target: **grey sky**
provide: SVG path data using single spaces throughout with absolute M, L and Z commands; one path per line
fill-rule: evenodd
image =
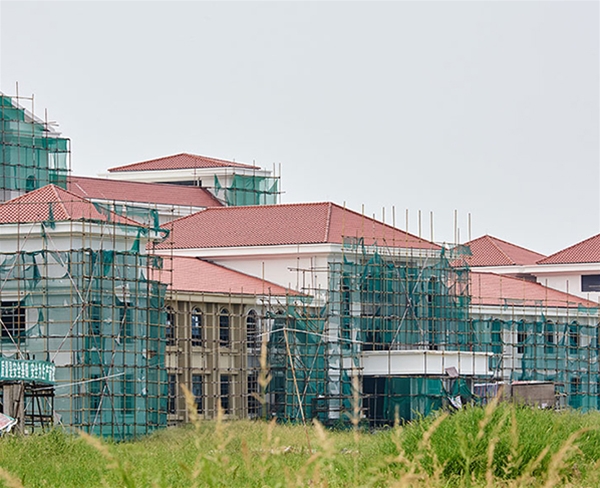
M 429 211 L 434 211 L 434 240 L 453 240 L 453 210 L 458 209 L 461 242 L 467 239 L 467 213 L 472 213 L 472 238 L 487 233 L 548 254 L 600 232 L 599 93 L 599 6 L 597 2 L 386 2 L 382 3 L 126 2 L 1 2 L 0 7 L 0 90 L 13 95 L 18 80 L 21 94 L 36 94 L 36 112 L 58 121 L 63 134 L 72 139 L 72 169 L 77 174 L 96 175 L 109 167 L 186 151 L 270 167 L 281 162 L 285 202 L 331 200 L 382 219 L 382 207 L 388 223 L 395 205 L 396 225 L 405 229 L 405 210 L 409 208 L 410 231 L 417 233 L 417 211 L 422 209 L 422 236 L 429 237 Z

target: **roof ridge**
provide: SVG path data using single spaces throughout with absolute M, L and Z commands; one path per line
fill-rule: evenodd
M 330 201 L 327 208 L 327 215 L 326 220 L 324 240 L 323 242 L 328 242 L 330 229 L 331 220 L 332 212 L 332 204 Z
M 594 235 L 565 248 L 554 253 L 536 262 L 536 264 L 544 264 L 543 261 L 548 260 L 549 260 L 555 256 L 565 252 L 571 249 L 581 245 L 593 239 L 600 237 L 600 234 L 596 234 Z
M 495 241 L 498 241 L 523 250 L 535 254 L 546 257 L 546 255 L 525 247 L 505 240 L 489 234 L 485 234 L 464 244 L 468 245 L 473 242 L 478 241 L 485 238 L 488 238 Z
M 487 237 L 490 243 L 507 259 L 513 266 L 517 263 L 501 249 L 493 239 L 491 236 L 487 235 L 484 237 Z
M 362 218 L 365 218 L 372 222 L 375 222 L 385 227 L 385 228 L 401 232 L 407 236 L 409 236 L 415 239 L 419 242 L 433 244 L 441 248 L 441 247 L 434 243 L 400 228 L 391 225 L 375 218 L 348 208 L 347 207 L 343 207 L 338 204 L 334 202 L 323 202 L 330 204 L 334 207 L 345 212 L 349 212 L 358 216 Z M 382 240 L 385 236 L 381 236 Z
M 57 200 L 57 203 L 59 203 L 66 215 L 71 219 L 73 218 L 72 212 L 68 211 L 65 204 L 64 203 L 62 198 L 57 190 L 58 187 L 52 184 L 50 189 L 54 194 Z M 88 201 L 76 195 L 73 195 L 77 197 L 81 201 L 89 203 Z M 70 193 L 65 190 L 65 192 L 71 195 L 73 194 Z M 47 202 L 50 204 L 53 202 Z
M 262 169 L 254 164 L 241 163 L 234 161 L 217 158 L 210 156 L 199 155 L 186 152 L 180 152 L 182 153 L 173 154 L 150 159 L 117 166 L 108 169 L 109 172 L 119 170 L 126 168 L 134 168 L 138 166 L 156 162 L 181 157 L 187 157 L 199 160 L 207 160 L 228 166 L 234 165 L 234 166 L 258 169 Z
M 47 188 L 52 192 L 56 200 L 55 202 L 46 202 L 49 203 L 56 203 L 60 204 L 65 213 L 69 218 L 69 220 L 74 219 L 73 213 L 69 211 L 65 205 L 65 201 L 61 193 L 66 194 L 73 198 L 72 200 L 66 200 L 72 203 L 80 203 L 94 207 L 95 210 L 98 211 L 95 203 L 88 199 L 73 193 L 55 184 L 49 184 L 42 187 L 22 195 L 16 198 L 0 205 L 17 202 L 17 200 L 23 199 L 32 194 Z M 121 224 L 139 227 L 148 227 L 124 215 L 118 215 L 114 210 L 107 209 L 114 221 L 116 222 L 115 218 L 124 220 Z M 41 202 L 36 202 L 36 204 L 43 203 Z

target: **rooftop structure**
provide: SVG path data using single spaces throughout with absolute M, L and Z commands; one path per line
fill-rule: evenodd
M 125 439 L 147 433 L 166 424 L 166 396 L 164 303 L 167 279 L 153 280 L 165 259 L 158 259 L 146 253 L 146 245 L 163 237 L 159 229 L 144 227 L 137 222 L 98 206 L 57 186 L 48 185 L 0 205 L 0 313 L 1 317 L 0 352 L 3 358 L 45 360 L 56 366 L 56 393 L 53 405 L 44 403 L 41 418 L 55 418 L 60 424 L 119 439 Z
M 169 224 L 168 228 L 172 231 L 169 239 L 159 245 L 159 249 L 214 248 L 312 244 L 343 244 L 352 240 L 360 241 L 369 246 L 378 244 L 391 247 L 430 250 L 440 250 L 440 246 L 376 220 L 330 202 L 317 203 L 287 204 L 228 208 L 211 208 L 177 220 Z
M 206 188 L 223 204 L 229 206 L 261 205 L 277 203 L 279 192 L 279 177 L 273 175 L 271 171 L 252 165 L 245 164 L 208 157 L 184 153 L 117 167 L 109 169 L 111 179 L 121 179 L 133 181 L 177 184 L 187 186 L 194 186 Z
M 485 235 L 464 244 L 470 249 L 471 255 L 464 255 L 464 262 L 471 267 L 492 266 L 510 266 L 534 264 L 545 257 L 544 255 L 516 245 L 489 235 Z
M 39 188 L 48 184 L 55 184 L 66 189 L 66 179 L 70 169 L 70 148 L 69 140 L 61 137 L 52 123 L 40 119 L 33 114 L 33 97 L 11 97 L 0 93 L 0 202 L 8 200 L 29 191 Z M 27 110 L 22 104 L 28 104 L 32 107 L 31 111 Z
M 545 258 L 538 260 L 537 263 L 541 265 L 560 264 L 598 263 L 600 263 L 600 234 L 591 237 L 555 253 Z
M 155 171 L 168 170 L 218 168 L 242 168 L 254 170 L 260 170 L 258 166 L 243 164 L 225 160 L 185 153 L 173 155 L 111 168 L 108 170 L 110 173 L 136 171 Z
M 91 201 L 110 210 L 148 224 L 155 224 L 147 220 L 148 216 L 157 221 L 158 226 L 177 218 L 191 214 L 209 207 L 222 206 L 221 202 L 206 189 L 194 186 L 176 186 L 171 184 L 147 183 L 76 176 L 71 175 L 68 179 L 68 189 L 73 193 Z

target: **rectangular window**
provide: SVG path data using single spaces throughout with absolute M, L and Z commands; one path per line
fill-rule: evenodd
M 570 382 L 570 392 L 571 394 L 575 394 L 579 393 L 580 389 L 580 379 L 577 377 L 571 377 Z
M 525 344 L 527 340 L 527 335 L 525 329 L 525 325 L 521 322 L 519 322 L 517 326 L 517 353 L 519 354 L 523 354 L 525 350 Z
M 545 349 L 545 354 L 553 354 L 555 351 L 554 344 L 555 346 L 555 338 L 554 323 L 545 323 L 545 342 L 546 340 Z
M 121 302 L 117 299 L 119 323 L 122 337 L 128 342 L 133 339 L 133 333 L 132 310 L 131 305 L 127 302 Z
M 502 352 L 502 325 L 500 321 L 494 320 L 492 324 L 491 335 L 492 348 L 492 352 L 498 354 Z
M 89 384 L 90 404 L 90 410 L 94 411 L 98 410 L 100 406 L 101 392 L 101 383 L 98 379 L 100 375 L 94 374 L 96 375 L 92 375 L 92 380 Z
M 168 374 L 168 414 L 176 414 L 176 399 L 177 383 L 177 379 L 175 374 Z
M 600 292 L 600 275 L 581 275 L 581 286 L 582 292 Z
M 202 414 L 203 408 L 203 379 L 202 375 L 194 374 L 192 377 L 192 393 L 194 397 L 196 404 L 197 412 Z
M 220 384 L 220 400 L 222 409 L 224 414 L 230 414 L 230 375 L 221 375 Z
M 123 390 L 124 388 L 124 399 L 123 403 L 124 409 L 124 413 L 129 414 L 133 413 L 135 410 L 135 385 L 134 380 L 132 375 L 126 375 L 124 381 Z
M 175 314 L 172 308 L 167 308 L 166 315 L 166 337 L 167 345 L 175 345 Z
M 19 301 L 3 301 L 0 310 L 0 318 L 3 324 L 2 329 L 2 338 L 12 337 L 15 338 L 23 335 L 25 330 L 25 308 L 22 308 Z
M 259 417 L 261 413 L 261 403 L 258 398 L 259 390 L 258 377 L 258 373 L 254 372 L 248 375 L 248 413 L 249 417 L 254 418 Z
M 569 353 L 572 354 L 576 354 L 578 353 L 579 343 L 579 338 L 578 329 L 576 325 L 570 325 L 569 328 Z
M 98 301 L 93 301 L 88 304 L 89 310 L 90 330 L 91 334 L 96 335 L 100 335 L 101 331 L 102 311 L 101 305 Z

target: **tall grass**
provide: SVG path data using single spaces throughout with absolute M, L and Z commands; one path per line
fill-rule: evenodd
M 0 485 L 10 487 L 93 487 L 97 486 L 156 487 L 226 487 L 391 486 L 436 487 L 470 486 L 505 487 L 600 486 L 600 413 L 556 412 L 493 403 L 484 408 L 469 407 L 453 414 L 439 413 L 406 425 L 373 432 L 359 428 L 358 421 L 349 431 L 331 431 L 316 422 L 306 427 L 258 421 L 203 421 L 192 415 L 192 422 L 186 427 L 169 428 L 137 441 L 114 443 L 84 435 L 75 436 L 57 430 L 27 437 L 5 437 L 0 440 Z M 190 407 L 194 401 L 188 396 Z

